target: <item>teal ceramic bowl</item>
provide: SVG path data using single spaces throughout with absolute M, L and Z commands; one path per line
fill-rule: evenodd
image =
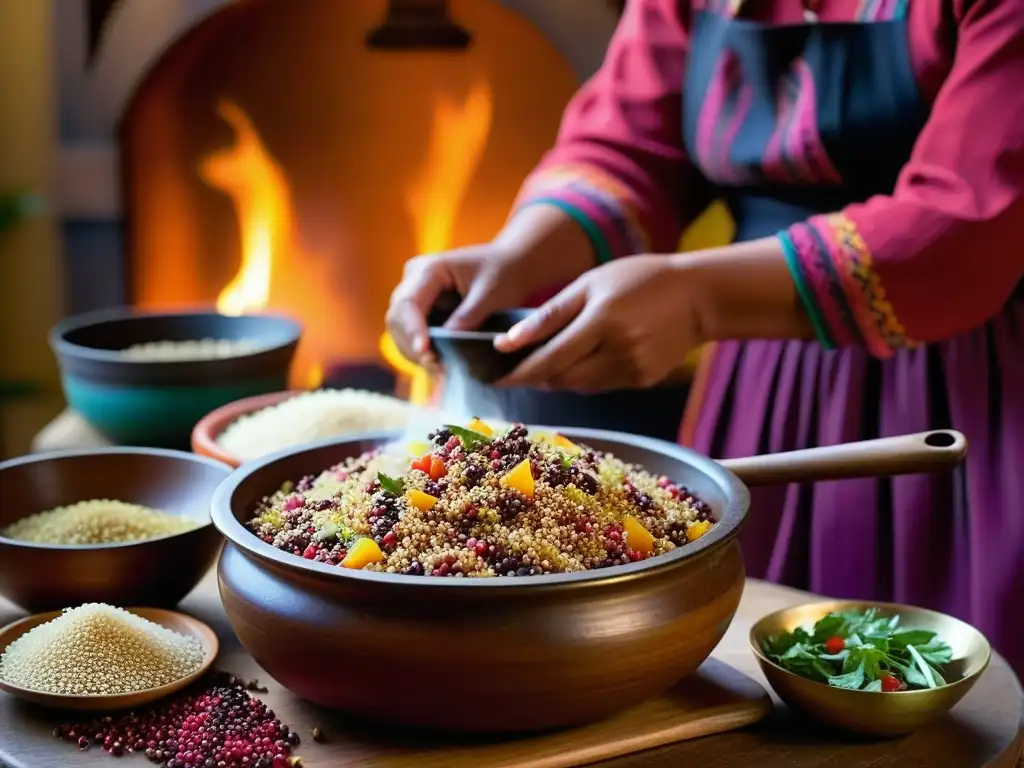
M 50 342 L 60 367 L 63 390 L 70 407 L 116 444 L 188 449 L 193 426 L 210 411 L 238 399 L 287 389 L 289 369 L 301 334 L 301 326 L 290 318 L 268 315 L 230 317 L 211 312 L 163 314 L 141 313 L 124 308 L 71 317 L 51 329 Z M 185 341 L 202 339 L 245 340 L 252 343 L 252 350 L 235 356 L 200 360 L 143 360 L 128 358 L 122 351 L 136 344 L 160 341 Z

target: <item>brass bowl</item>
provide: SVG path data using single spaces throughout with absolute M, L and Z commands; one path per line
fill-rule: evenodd
M 219 641 L 216 634 L 210 627 L 194 618 L 178 612 L 148 608 L 129 608 L 129 612 L 180 634 L 194 637 L 200 641 L 203 652 L 203 662 L 198 669 L 187 676 L 158 687 L 120 694 L 65 695 L 23 688 L 0 680 L 0 689 L 17 698 L 55 709 L 105 712 L 133 709 L 162 699 L 185 688 L 208 672 L 219 653 Z M 0 629 L 0 654 L 16 640 L 36 627 L 60 616 L 61 610 L 30 616 L 12 623 Z
M 37 612 L 60 609 L 90 602 L 102 602 L 122 607 L 136 605 L 171 608 L 191 591 L 215 561 L 223 541 L 209 520 L 209 504 L 216 488 L 230 473 L 230 467 L 205 457 L 173 450 L 122 447 L 91 451 L 70 451 L 31 455 L 0 463 L 0 529 L 31 514 L 91 499 L 113 499 L 155 508 L 202 523 L 185 532 L 135 542 L 74 546 L 28 542 L 0 536 L 0 594 L 28 612 Z
M 803 605 L 775 612 L 760 619 L 751 629 L 749 637 L 751 648 L 768 682 L 781 699 L 790 706 L 821 722 L 845 731 L 869 736 L 888 737 L 908 734 L 937 719 L 949 711 L 969 692 L 989 663 L 991 651 L 988 641 L 978 630 L 963 621 L 935 611 L 900 604 L 853 601 L 822 601 Z M 861 611 L 874 607 L 884 616 L 900 615 L 900 627 L 934 631 L 952 647 L 954 660 L 943 667 L 944 677 L 958 677 L 946 685 L 931 689 L 886 693 L 847 690 L 810 680 L 787 670 L 768 659 L 762 649 L 763 642 L 770 636 L 812 625 L 830 611 Z

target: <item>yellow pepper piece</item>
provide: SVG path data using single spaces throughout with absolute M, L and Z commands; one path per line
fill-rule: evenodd
M 437 503 L 438 498 L 419 490 L 413 489 L 408 491 L 407 495 L 407 499 L 410 504 L 421 511 L 426 511 L 432 508 Z
M 564 436 L 556 433 L 554 436 L 552 441 L 555 446 L 572 455 L 576 455 L 582 452 L 581 448 Z
M 687 525 L 686 534 L 688 540 L 692 542 L 697 540 L 713 527 L 713 523 L 709 521 L 696 521 L 690 523 Z
M 505 475 L 501 478 L 499 482 L 501 486 L 511 488 L 528 497 L 534 496 L 535 485 L 532 473 L 529 459 L 524 459 Z
M 474 418 L 467 426 L 467 429 L 489 437 L 493 436 L 494 431 L 489 425 L 478 418 Z
M 349 549 L 345 557 L 339 564 L 343 567 L 354 569 L 361 569 L 369 564 L 379 562 L 385 559 L 384 554 L 372 538 L 363 537 L 356 540 Z
M 628 515 L 623 518 L 623 529 L 627 536 L 627 545 L 633 550 L 643 555 L 650 555 L 654 550 L 655 538 L 643 525 L 639 520 L 632 516 Z

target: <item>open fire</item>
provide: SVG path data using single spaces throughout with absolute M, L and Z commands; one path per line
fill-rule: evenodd
M 310 252 L 303 245 L 294 221 L 293 206 L 286 172 L 267 149 L 251 119 L 236 102 L 222 100 L 217 111 L 234 132 L 234 143 L 203 158 L 198 168 L 201 179 L 230 198 L 237 220 L 241 252 L 239 270 L 220 292 L 215 303 L 219 312 L 235 316 L 279 307 L 291 284 L 289 273 L 301 272 L 313 280 L 317 269 L 341 254 Z M 452 246 L 453 225 L 486 145 L 492 117 L 492 97 L 487 81 L 477 80 L 461 103 L 445 93 L 438 98 L 423 164 L 407 188 L 405 196 L 407 212 L 414 226 L 414 239 L 417 253 L 437 252 Z M 338 334 L 369 320 L 345 317 L 343 305 L 313 290 L 307 295 L 316 306 L 303 302 L 306 331 L 293 368 L 293 387 L 316 387 L 322 383 L 325 365 L 335 362 L 327 357 L 338 352 Z M 399 374 L 409 380 L 410 399 L 423 404 L 431 397 L 432 384 L 428 373 L 403 358 L 386 332 L 380 342 L 379 353 Z

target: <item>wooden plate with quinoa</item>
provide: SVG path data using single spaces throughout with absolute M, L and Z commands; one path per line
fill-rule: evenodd
M 86 711 L 114 711 L 134 708 L 162 699 L 192 684 L 210 669 L 219 652 L 219 641 L 212 628 L 188 615 L 166 610 L 145 608 L 120 609 L 101 604 L 86 604 L 77 608 L 34 615 L 0 628 L 0 689 L 18 698 L 52 708 Z

